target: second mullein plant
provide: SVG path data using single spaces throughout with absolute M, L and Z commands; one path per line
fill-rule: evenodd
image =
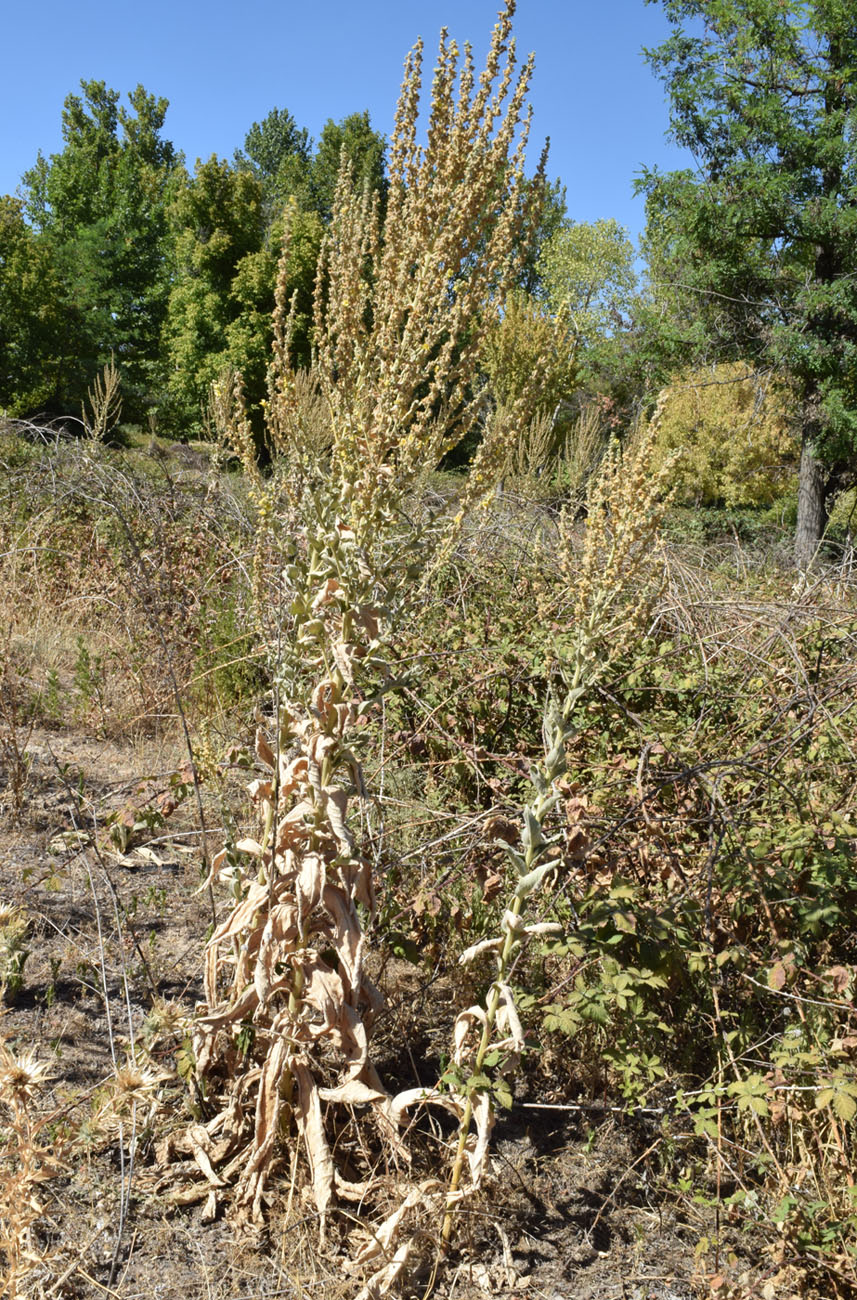
M 569 593 L 571 635 L 568 659 L 557 663 L 555 688 L 546 702 L 543 725 L 544 757 L 530 768 L 531 800 L 522 808 L 520 844 L 496 841 L 510 862 L 515 884 L 503 914 L 501 932 L 466 949 L 460 960 L 466 965 L 485 952 L 493 952 L 497 967 L 484 1004 L 470 1007 L 459 1015 L 455 1024 L 452 1080 L 458 1092 L 461 1116 L 441 1235 L 445 1247 L 451 1237 L 465 1163 L 469 1163 L 471 1190 L 481 1179 L 497 1094 L 510 1101 L 509 1080 L 524 1048 L 524 1036 L 508 977 L 528 938 L 560 933 L 558 923 L 525 920 L 526 909 L 547 883 L 556 879 L 562 867 L 561 832 L 552 830 L 552 815 L 565 794 L 562 787 L 568 768 L 568 750 L 579 733 L 581 708 L 593 689 L 640 633 L 658 587 L 656 540 L 667 499 L 670 465 L 653 471 L 653 449 L 658 425 L 657 412 L 645 434 L 623 455 L 618 445 L 608 450 L 587 496 L 587 522 L 579 555 L 575 550 L 572 514 L 562 514 L 559 523 L 561 577 Z

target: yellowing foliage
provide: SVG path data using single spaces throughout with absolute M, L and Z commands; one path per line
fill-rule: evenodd
M 694 371 L 678 378 L 658 396 L 659 427 L 656 446 L 659 463 L 678 452 L 673 473 L 677 500 L 688 503 L 760 506 L 770 504 L 792 485 L 797 472 L 798 450 L 791 417 L 792 405 L 787 384 L 759 375 L 743 363 L 731 363 Z
M 531 383 L 534 371 L 541 365 L 544 374 L 536 405 L 538 413 L 552 413 L 561 400 L 570 396 L 578 384 L 578 367 L 576 359 L 576 344 L 564 315 L 554 316 L 541 304 L 521 291 L 509 295 L 503 315 L 496 318 L 489 332 L 483 348 L 482 362 L 489 377 L 492 393 L 497 403 L 509 405 L 519 398 Z

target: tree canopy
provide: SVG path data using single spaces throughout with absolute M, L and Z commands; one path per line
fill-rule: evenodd
M 24 219 L 22 202 L 10 196 L 0 197 L 0 407 L 33 411 L 44 408 L 60 385 L 59 364 L 66 349 L 65 336 L 70 323 L 63 306 L 63 287 L 52 249 L 35 235 Z
M 260 182 L 266 219 L 269 223 L 280 212 L 290 196 L 308 191 L 312 141 L 306 128 L 299 128 L 292 114 L 287 110 L 275 108 L 259 123 L 253 123 L 246 135 L 243 150 L 237 150 L 234 157 L 235 166 L 249 172 Z
M 696 352 L 705 349 L 712 360 L 743 358 L 760 370 L 783 369 L 791 377 L 797 396 L 796 434 L 802 444 L 796 556 L 802 567 L 810 562 L 825 528 L 828 501 L 854 467 L 857 436 L 857 176 L 857 27 L 852 6 L 842 0 L 661 0 L 674 32 L 663 45 L 646 53 L 670 96 L 672 136 L 694 154 L 697 171 L 645 172 L 639 184 L 647 197 L 649 250 L 661 297 L 672 302 L 671 325 Z
M 342 154 L 350 156 L 355 188 L 385 194 L 385 143 L 364 111 L 325 123 L 317 147 L 287 109 L 277 107 L 251 126 L 231 162 L 213 157 L 187 172 L 182 157 L 163 133 L 168 103 L 137 85 L 126 101 L 103 81 L 89 80 L 64 100 L 61 151 L 46 157 L 41 153 L 22 179 L 21 198 L 0 197 L 0 406 L 14 414 L 78 414 L 92 380 L 112 356 L 121 374 L 124 415 L 134 423 L 155 410 L 163 426 L 184 437 L 198 428 L 210 381 L 227 365 L 241 369 L 251 402 L 261 399 L 270 352 L 275 281 L 286 210 L 292 232 L 288 292 L 295 293 L 295 358 L 307 363 L 315 267 L 325 225 L 329 220 Z
M 54 380 L 53 391 L 44 393 L 45 400 L 59 411 L 78 411 L 92 376 L 113 353 L 122 371 L 127 410 L 140 415 L 157 361 L 168 290 L 164 257 L 169 187 L 182 162 L 171 144 L 161 136 L 168 101 L 152 96 L 140 85 L 128 96 L 130 108 L 121 107 L 119 94 L 100 81 L 83 81 L 82 96 L 68 95 L 63 110 L 63 150 L 47 159 L 42 154 L 23 178 L 24 211 L 39 239 L 40 257 L 51 260 L 67 325 L 60 335 L 42 336 L 46 349 L 41 361 Z M 25 388 L 11 393 L 11 405 L 29 405 L 30 394 Z
M 65 99 L 62 118 L 63 148 L 47 157 L 41 154 L 24 176 L 21 199 L 4 198 L 0 212 L 0 406 L 17 414 L 77 414 L 96 375 L 112 357 L 120 373 L 125 421 L 134 425 L 155 417 L 162 431 L 184 438 L 202 432 L 210 385 L 227 369 L 241 371 L 249 411 L 258 426 L 271 355 L 274 291 L 283 232 L 290 229 L 286 293 L 294 308 L 290 344 L 295 364 L 308 365 L 314 344 L 313 302 L 319 251 L 329 228 L 344 155 L 348 157 L 353 195 L 376 195 L 380 238 L 387 244 L 386 206 L 393 201 L 386 170 L 386 144 L 364 111 L 326 122 L 316 143 L 285 107 L 276 107 L 250 126 L 230 160 L 213 156 L 189 169 L 164 132 L 168 103 L 139 86 L 125 97 L 102 81 L 90 80 Z M 518 177 L 507 158 L 482 198 L 487 233 L 500 214 L 499 199 L 513 181 L 529 199 L 521 206 L 515 293 L 481 354 L 478 387 L 487 379 L 498 401 L 511 400 L 536 363 L 549 365 L 541 405 L 552 413 L 595 367 L 599 349 L 624 310 L 633 281 L 633 249 L 617 222 L 573 223 L 566 215 L 565 191 L 559 179 L 547 186 L 541 166 L 537 178 Z M 479 148 L 493 148 L 488 124 Z M 485 252 L 474 244 L 468 266 Z
M 546 297 L 554 312 L 565 311 L 573 334 L 581 348 L 591 345 L 622 323 L 623 313 L 627 312 L 636 279 L 634 268 L 635 250 L 627 233 L 614 218 L 590 222 L 563 221 L 543 245 L 537 264 Z

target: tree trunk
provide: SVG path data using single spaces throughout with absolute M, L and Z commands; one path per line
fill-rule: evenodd
M 797 522 L 795 540 L 795 560 L 798 568 L 803 571 L 808 570 L 816 557 L 828 521 L 826 505 L 828 474 L 825 465 L 816 458 L 810 436 L 805 431 L 802 442 L 799 472 Z

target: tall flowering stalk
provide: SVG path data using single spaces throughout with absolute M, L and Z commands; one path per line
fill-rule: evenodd
M 558 665 L 560 691 L 547 702 L 544 719 L 544 758 L 529 771 L 534 798 L 522 808 L 520 848 L 498 839 L 518 878 L 503 916 L 500 935 L 470 947 L 460 958 L 466 964 L 489 949 L 495 953 L 496 972 L 484 1005 L 470 1007 L 459 1015 L 455 1023 L 453 1061 L 465 1084 L 453 1092 L 461 1118 L 443 1218 L 442 1241 L 445 1246 L 452 1236 L 456 1208 L 462 1198 L 462 1176 L 468 1163 L 471 1191 L 480 1184 L 484 1168 L 484 1154 L 494 1117 L 492 1082 L 485 1072 L 489 1062 L 503 1060 L 506 1073 L 513 1069 L 525 1042 L 508 979 L 511 965 L 529 936 L 560 928 L 540 923 L 527 924 L 524 915 L 529 900 L 556 874 L 560 865 L 558 844 L 550 832 L 550 816 L 563 795 L 558 784 L 567 771 L 567 747 L 578 732 L 578 711 L 584 698 L 636 635 L 656 589 L 652 581 L 654 546 L 665 504 L 669 465 L 653 473 L 653 449 L 657 421 L 629 455 L 623 457 L 618 447 L 609 450 L 590 489 L 582 554 L 575 554 L 571 515 L 560 519 L 560 556 L 562 575 L 574 596 L 572 618 L 574 633 L 569 660 Z M 475 1051 L 470 1043 L 475 1029 L 477 1040 Z
M 485 69 L 476 79 L 470 51 L 441 36 L 425 146 L 416 143 L 423 48 L 418 44 L 408 58 L 390 154 L 390 193 L 383 234 L 374 200 L 355 192 L 347 160 L 341 170 L 330 229 L 320 255 L 315 304 L 315 362 L 309 377 L 290 367 L 291 308 L 285 297 L 285 261 L 279 282 L 266 420 L 279 469 L 269 485 L 255 471 L 239 385 L 219 401 L 233 444 L 248 464 L 259 522 L 257 575 L 276 571 L 273 584 L 257 583 L 258 616 L 271 638 L 277 716 L 256 734 L 256 757 L 262 772 L 249 788 L 259 813 L 259 831 L 218 854 L 212 875 L 232 891 L 233 907 L 208 941 L 204 1002 L 193 1028 L 193 1073 L 210 1115 L 164 1146 L 163 1159 L 185 1154 L 189 1171 L 204 1177 L 182 1195 L 207 1195 L 209 1213 L 228 1195 L 240 1219 L 257 1222 L 263 1215 L 265 1188 L 276 1164 L 301 1136 L 321 1228 L 337 1200 L 367 1204 L 379 1180 L 362 1156 L 362 1178 L 346 1173 L 336 1158 L 350 1116 L 369 1116 L 370 1147 L 404 1170 L 409 1158 L 399 1132 L 412 1097 L 390 1098 L 371 1061 L 371 1036 L 381 999 L 367 972 L 367 924 L 374 912 L 373 866 L 352 826 L 352 810 L 365 799 L 360 754 L 381 694 L 393 684 L 393 640 L 413 601 L 439 531 L 410 524 L 402 507 L 420 476 L 472 429 L 482 407 L 472 385 L 484 335 L 499 311 L 526 249 L 525 230 L 533 227 L 542 181 L 524 182 L 523 155 L 530 121 L 524 106 L 533 63 L 516 70 L 511 27 L 515 0 L 509 0 L 495 28 Z M 424 1193 L 413 1187 L 394 1216 L 379 1227 L 355 1262 L 367 1268 L 392 1245 L 405 1210 Z M 488 466 L 503 459 L 497 430 L 477 459 L 475 483 L 487 486 Z M 376 1275 L 375 1288 L 388 1286 L 405 1257 L 400 1253 Z M 524 392 L 510 420 L 526 417 L 536 398 Z M 310 419 L 325 435 L 307 438 Z M 336 1147 L 329 1126 L 339 1124 Z
M 533 68 L 532 55 L 518 70 L 511 31 L 515 2 L 509 0 L 495 27 L 484 70 L 477 80 L 469 44 L 460 51 L 443 29 L 433 78 L 426 144 L 417 144 L 417 125 L 423 70 L 422 42 L 408 54 L 390 149 L 387 209 L 382 233 L 375 199 L 355 193 L 347 169 L 341 173 L 331 228 L 321 251 L 315 306 L 316 369 L 335 432 L 332 462 L 335 476 L 351 486 L 355 522 L 372 520 L 380 479 L 397 495 L 469 433 L 484 411 L 484 396 L 472 387 L 480 353 L 514 281 L 542 194 L 545 155 L 533 181 L 526 181 L 523 168 L 531 121 L 526 99 Z M 513 418 L 524 417 L 533 404 L 546 358 L 537 358 L 532 383 Z M 494 455 L 490 438 L 479 456 Z

